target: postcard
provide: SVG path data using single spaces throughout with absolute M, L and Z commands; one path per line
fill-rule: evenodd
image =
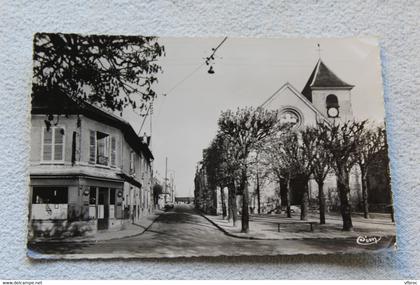
M 395 249 L 396 236 L 389 168 L 379 45 L 375 38 L 316 39 L 238 38 L 179 38 L 144 36 L 36 33 L 33 40 L 33 77 L 31 95 L 31 115 L 29 183 L 28 256 L 35 259 L 152 258 L 207 256 L 242 256 L 313 254 L 350 254 Z

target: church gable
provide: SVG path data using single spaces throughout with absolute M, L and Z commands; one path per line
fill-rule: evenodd
M 280 119 L 289 122 L 295 122 L 299 125 L 316 125 L 319 120 L 325 120 L 325 117 L 298 91 L 289 83 L 286 83 L 274 94 L 264 102 L 261 106 L 268 109 L 273 110 L 278 110 Z

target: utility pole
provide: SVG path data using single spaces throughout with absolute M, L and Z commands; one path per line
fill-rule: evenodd
M 164 201 L 166 205 L 167 201 L 167 167 L 168 159 L 166 156 L 165 161 L 165 177 L 164 182 L 165 180 L 164 184 L 165 182 L 164 187 Z
M 175 202 L 174 197 L 174 178 L 172 174 L 171 177 L 171 199 L 173 204 Z
M 257 193 L 257 208 L 258 214 L 261 214 L 261 197 L 260 188 L 259 175 L 258 158 L 258 152 L 256 158 L 257 159 L 256 163 L 257 167 L 256 179 L 257 187 L 256 191 Z

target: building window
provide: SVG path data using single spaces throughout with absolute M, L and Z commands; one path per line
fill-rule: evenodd
M 35 204 L 67 204 L 68 202 L 68 188 L 66 187 L 33 187 L 32 203 Z
M 281 123 L 289 126 L 293 128 L 298 128 L 301 126 L 302 122 L 302 117 L 300 113 L 301 112 L 299 112 L 293 108 L 285 108 L 281 110 L 279 115 L 279 119 Z
M 131 151 L 130 154 L 130 173 L 134 173 L 135 169 L 135 155 L 134 151 Z
M 329 117 L 333 118 L 338 117 L 339 113 L 339 107 L 337 95 L 331 94 L 326 97 L 326 103 L 327 113 Z
M 116 166 L 117 155 L 116 148 L 117 143 L 115 137 L 112 137 L 108 134 L 97 131 L 90 130 L 89 149 L 89 162 L 100 165 L 110 166 Z
M 43 127 L 42 150 L 42 162 L 64 162 L 64 152 L 65 132 L 63 127 L 51 127 L 49 128 Z
M 96 159 L 96 163 L 100 165 L 108 165 L 109 163 L 109 156 L 110 152 L 109 141 L 109 135 L 101 132 L 97 132 L 96 135 L 97 155 Z

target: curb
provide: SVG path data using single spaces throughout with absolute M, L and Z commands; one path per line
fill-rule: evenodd
M 220 226 L 212 220 L 204 215 L 205 214 L 201 212 L 203 211 L 197 210 L 199 214 L 216 227 L 226 235 L 231 237 L 243 239 L 252 240 L 281 240 L 279 239 L 267 239 L 254 237 L 240 236 L 233 234 L 229 232 Z
M 203 217 L 216 227 L 226 235 L 231 237 L 250 240 L 265 240 L 272 241 L 277 240 L 275 241 L 290 240 L 301 240 L 303 241 L 308 240 L 325 239 L 332 240 L 343 239 L 354 238 L 352 237 L 341 237 L 321 238 L 282 238 L 284 239 L 276 238 L 262 238 L 254 237 L 250 236 L 250 237 L 236 235 L 229 232 L 212 220 L 204 215 L 201 210 L 197 210 L 202 217 Z M 392 235 L 385 235 L 383 237 L 387 238 L 391 238 L 394 236 Z
M 149 229 L 155 222 L 160 216 L 163 213 L 160 213 L 156 215 L 156 216 L 152 221 L 147 227 L 144 227 L 138 224 L 134 223 L 131 224 L 136 226 L 144 228 L 144 230 L 138 233 L 128 235 L 119 237 L 110 238 L 110 239 L 97 240 L 91 239 L 93 240 L 87 240 L 73 241 L 75 240 L 66 241 L 65 239 L 57 240 L 36 241 L 28 241 L 27 244 L 48 243 L 54 244 L 55 243 L 98 243 L 107 241 L 120 239 L 133 237 L 141 235 Z

